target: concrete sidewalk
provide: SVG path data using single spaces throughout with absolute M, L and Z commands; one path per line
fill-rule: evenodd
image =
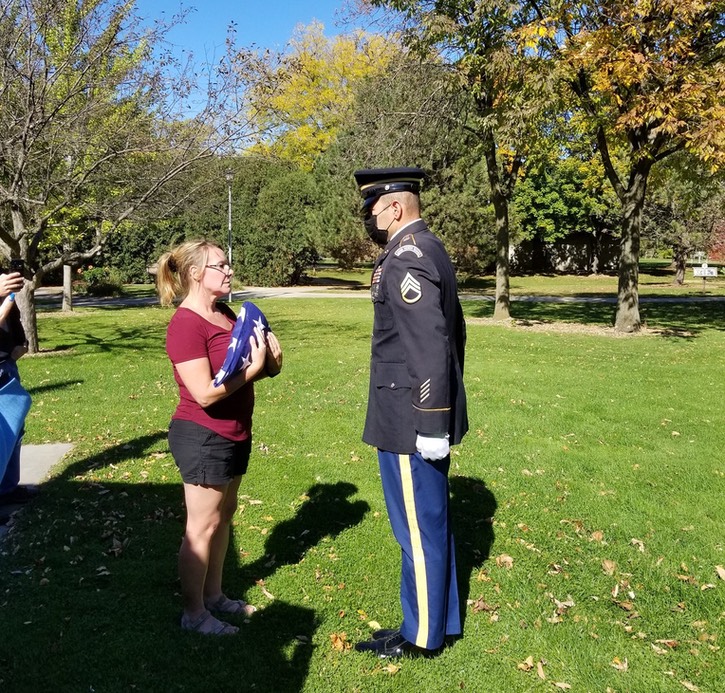
M 35 487 L 41 486 L 47 480 L 51 469 L 73 448 L 72 444 L 64 443 L 54 443 L 56 444 L 33 445 L 22 445 L 21 453 L 20 484 Z M 33 499 L 26 504 L 12 504 L 0 506 L 0 541 L 9 530 L 8 523 L 12 523 L 12 514 L 26 507 L 32 512 Z

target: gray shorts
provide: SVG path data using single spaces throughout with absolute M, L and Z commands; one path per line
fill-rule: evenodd
M 184 482 L 190 484 L 210 486 L 222 486 L 229 483 L 236 477 L 246 473 L 251 451 L 251 436 L 243 441 L 231 441 L 203 426 L 194 422 L 183 420 L 172 420 L 169 428 L 168 439 L 171 452 Z

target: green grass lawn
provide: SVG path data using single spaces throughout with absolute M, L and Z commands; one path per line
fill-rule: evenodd
M 465 609 L 464 636 L 435 659 L 384 662 L 350 650 L 375 624 L 391 628 L 399 623 L 399 554 L 386 515 L 374 451 L 360 441 L 365 409 L 372 310 L 368 300 L 344 299 L 260 299 L 286 353 L 283 375 L 258 383 L 253 460 L 242 485 L 227 576 L 228 591 L 262 607 L 236 637 L 218 639 L 181 632 L 176 559 L 184 518 L 181 486 L 164 437 L 177 395 L 162 343 L 171 311 L 157 307 L 80 310 L 70 318 L 50 313 L 39 319 L 42 355 L 22 360 L 21 373 L 34 401 L 28 420 L 26 442 L 71 441 L 75 446 L 0 547 L 0 691 L 431 691 L 725 691 L 725 658 L 722 651 L 725 585 L 716 568 L 725 565 L 725 435 L 722 307 L 662 303 L 647 307 L 648 324 L 671 332 L 623 337 L 530 330 L 469 322 L 466 376 L 472 430 L 453 455 L 451 485 L 460 587 Z M 534 304 L 516 305 L 520 318 L 607 324 L 613 306 Z M 465 301 L 467 318 L 490 316 L 491 303 Z
M 606 296 L 616 298 L 618 281 L 616 273 L 586 276 L 570 275 L 563 274 L 510 276 L 510 288 L 512 297 L 529 296 Z M 718 277 L 708 278 L 704 284 L 702 278 L 694 277 L 692 267 L 688 267 L 683 285 L 673 285 L 674 272 L 667 261 L 643 261 L 640 266 L 639 287 L 641 297 L 677 297 L 695 295 L 725 296 L 725 268 L 720 267 Z M 343 271 L 327 266 L 322 266 L 314 270 L 308 270 L 308 278 L 312 286 L 335 285 L 340 288 L 358 289 L 369 285 L 370 269 L 359 269 Z M 469 278 L 461 282 L 461 291 L 493 296 L 495 292 L 495 277 L 490 275 Z

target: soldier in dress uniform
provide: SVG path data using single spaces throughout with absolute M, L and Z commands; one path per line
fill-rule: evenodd
M 444 638 L 461 634 L 453 536 L 450 529 L 448 472 L 450 445 L 459 444 L 468 427 L 463 376 L 465 327 L 454 269 L 444 246 L 420 217 L 419 190 L 425 173 L 417 168 L 358 170 L 354 175 L 363 199 L 364 224 L 369 237 L 384 248 L 374 265 L 371 288 L 374 312 L 368 408 L 362 440 L 377 448 L 384 495 L 392 529 L 402 551 L 401 598 L 403 621 L 399 628 L 376 631 L 370 641 L 357 643 L 357 651 L 371 651 L 381 657 L 398 657 L 406 653 L 432 655 L 443 646 Z

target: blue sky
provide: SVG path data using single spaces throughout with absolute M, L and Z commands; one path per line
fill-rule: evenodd
M 228 26 L 233 20 L 236 24 L 238 46 L 249 46 L 255 43 L 258 47 L 281 51 L 290 39 L 296 24 L 306 25 L 317 19 L 325 25 L 325 33 L 329 36 L 341 32 L 342 28 L 334 24 L 339 20 L 346 0 L 209 0 L 137 0 L 137 12 L 145 18 L 172 17 L 181 8 L 196 8 L 189 16 L 185 24 L 174 29 L 168 36 L 176 51 L 191 50 L 197 62 L 214 62 L 223 55 Z

